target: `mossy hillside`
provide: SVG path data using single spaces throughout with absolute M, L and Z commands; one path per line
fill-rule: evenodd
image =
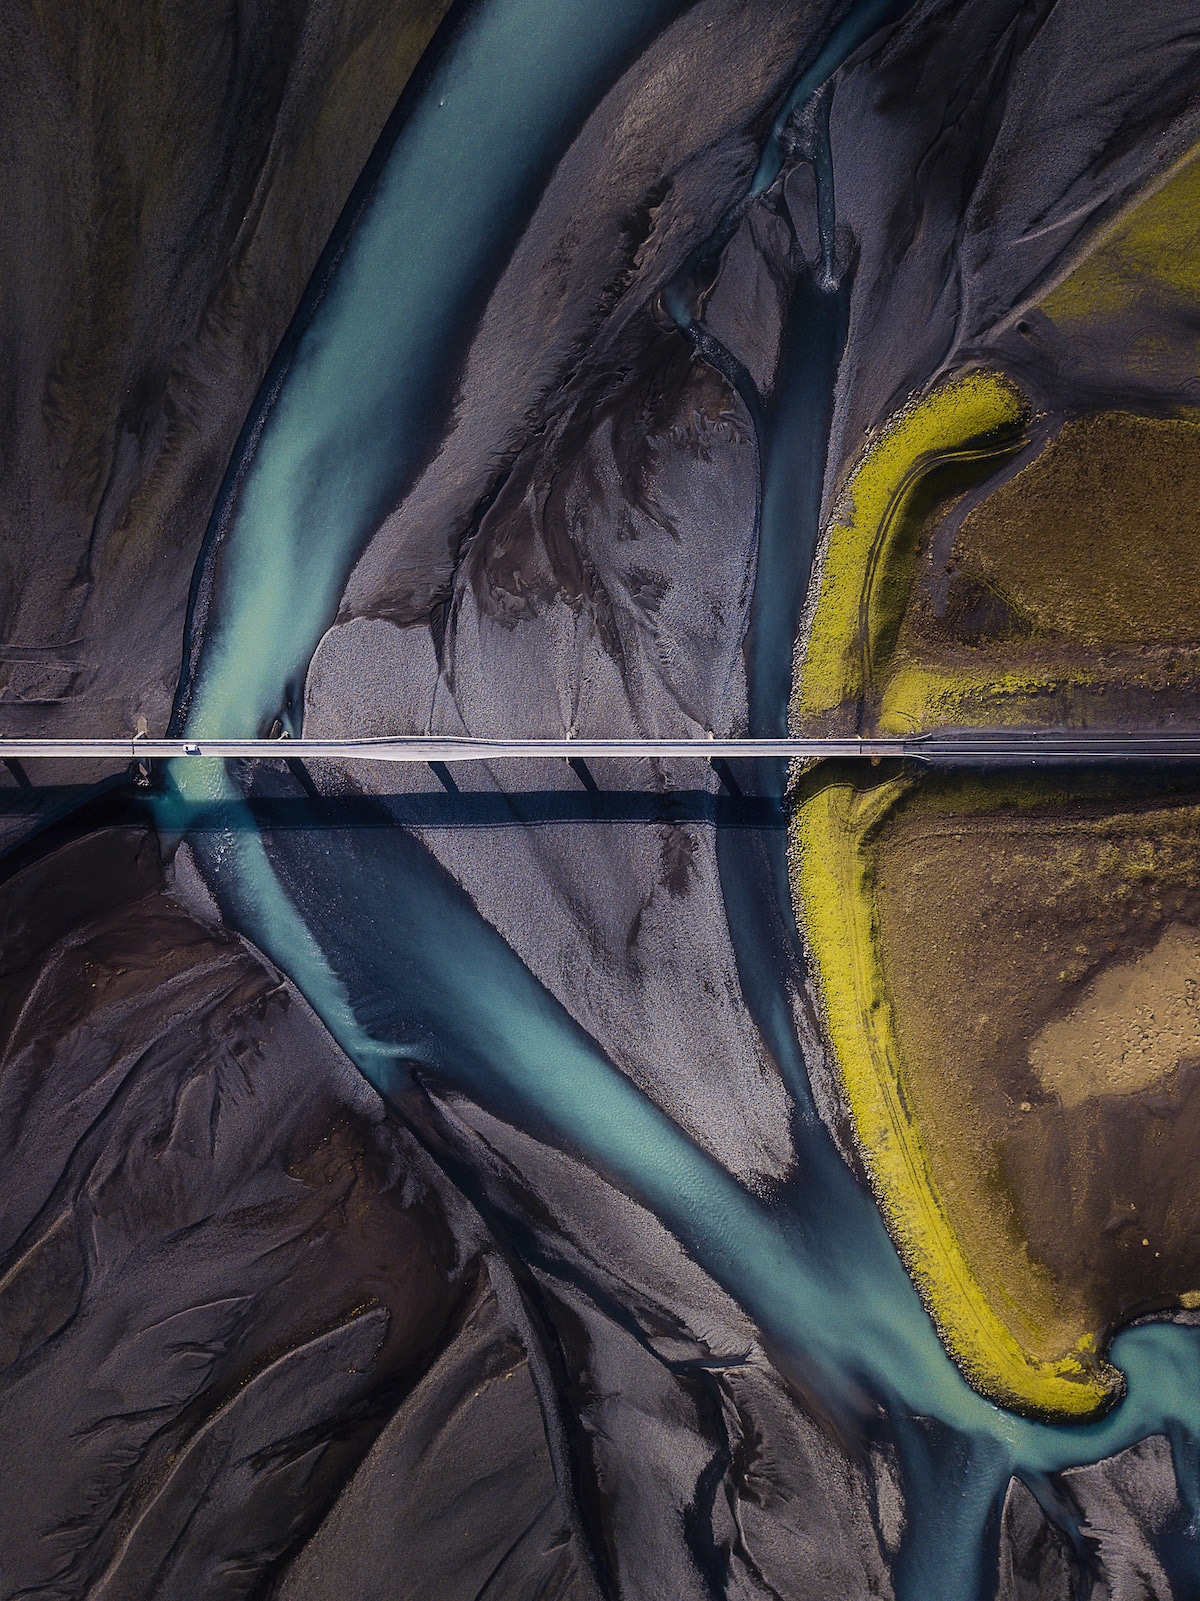
M 1047 1296 L 1032 1273 L 1026 1298 L 994 1297 L 980 1281 L 954 1229 L 912 1103 L 882 961 L 874 878 L 873 843 L 892 809 L 909 788 L 906 778 L 888 778 L 866 788 L 846 774 L 814 773 L 802 786 L 794 813 L 792 862 L 793 886 L 813 960 L 826 1026 L 856 1133 L 875 1190 L 896 1243 L 951 1353 L 974 1386 L 999 1403 L 1044 1417 L 1079 1418 L 1097 1414 L 1120 1389 L 1119 1375 L 1098 1360 L 1092 1332 L 1080 1329 L 1073 1344 L 1046 1361 L 1030 1348 L 1043 1342 Z
M 886 665 L 886 656 L 902 624 L 920 532 L 927 522 L 931 499 L 941 499 L 958 484 L 954 475 L 931 487 L 931 474 L 953 468 L 986 472 L 1020 445 L 1028 407 L 1016 387 L 1000 373 L 973 372 L 944 383 L 903 410 L 876 441 L 853 474 L 825 536 L 813 609 L 803 652 L 793 711 L 800 724 L 852 705 L 858 707 Z
M 1067 421 L 1026 466 L 968 509 L 947 550 L 934 534 L 952 506 L 1021 447 L 1021 403 L 1006 379 L 976 372 L 941 388 L 900 414 L 857 469 L 828 531 L 792 705 L 797 728 L 890 733 L 954 724 L 1055 726 L 1131 722 L 1153 726 L 1188 720 L 1200 674 L 1200 424 L 1186 419 L 1103 412 Z M 985 596 L 973 633 L 955 596 Z M 991 432 L 951 445 L 956 431 L 992 426 Z

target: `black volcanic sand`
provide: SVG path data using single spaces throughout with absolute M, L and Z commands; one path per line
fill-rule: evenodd
M 0 1409 L 10 1465 L 0 1485 L 4 1585 L 113 1598 L 419 1596 L 596 1597 L 592 1565 L 638 1594 L 650 1552 L 672 1595 L 702 1594 L 700 1571 L 679 1541 L 680 1520 L 719 1440 L 741 1531 L 712 1503 L 719 1538 L 749 1542 L 747 1559 L 782 1582 L 795 1569 L 849 1595 L 887 1582 L 869 1507 L 882 1495 L 893 1539 L 901 1507 L 886 1457 L 855 1467 L 818 1430 L 755 1348 L 753 1334 L 658 1225 L 593 1174 L 469 1106 L 416 1094 L 408 1108 L 414 1124 L 499 1230 L 499 1249 L 470 1205 L 362 1084 L 279 974 L 206 916 L 202 889 L 183 852 L 168 873 L 144 829 L 113 827 L 43 856 L 0 889 L 0 1000 L 8 1045 L 0 1064 L 6 1186 L 0 1221 Z M 506 1254 L 517 1223 L 533 1273 Z M 570 1449 L 581 1508 L 560 1470 Z M 558 1194 L 558 1216 L 547 1216 L 535 1191 Z
M 0 12 L 0 101 L 5 151 L 0 270 L 7 310 L 0 339 L 0 734 L 117 735 L 133 732 L 141 715 L 156 733 L 164 729 L 180 664 L 185 604 L 201 537 L 242 422 L 335 221 L 422 49 L 446 7 L 446 0 L 255 0 L 232 7 L 220 0 L 157 9 L 110 0 L 84 6 L 14 2 Z
M 517 1571 L 531 1587 L 546 1568 L 564 1576 L 573 1564 L 536 1399 L 514 1381 L 471 1418 L 469 1454 L 441 1429 L 461 1428 L 449 1390 L 432 1377 L 451 1364 L 474 1386 L 525 1371 L 524 1346 L 489 1285 L 501 1267 L 455 1241 L 440 1174 L 362 1088 L 302 1003 L 254 951 L 186 910 L 165 881 L 155 844 L 143 831 L 114 828 L 54 853 L 8 882 L 0 893 L 4 954 L 0 998 L 7 1044 L 0 1065 L 5 1186 L 0 1219 L 0 1412 L 7 1459 L 0 1496 L 3 1590 L 132 1598 L 255 1595 L 280 1562 L 307 1537 L 401 1407 L 419 1407 L 413 1383 L 434 1384 L 445 1409 L 418 1434 L 407 1430 L 408 1473 L 424 1475 L 423 1456 L 451 1461 L 438 1496 L 470 1518 L 478 1562 L 493 1567 L 513 1539 L 512 1507 L 484 1516 L 497 1495 L 484 1469 L 520 1474 L 534 1535 Z
M 887 1595 L 905 1507 L 888 1438 L 832 1442 L 773 1370 L 746 1320 L 652 1218 L 581 1164 L 427 1085 L 402 1110 L 424 1149 L 381 1112 L 276 972 L 209 916 L 183 855 L 165 878 L 144 832 L 115 831 L 46 858 L 6 888 L 9 1004 L 33 995 L 0 1082 L 10 1136 L 0 1322 L 15 1358 L 0 1378 L 13 1466 L 0 1487 L 0 1569 L 6 1590 L 111 1597 L 512 1598 L 618 1595 L 636 1600 Z M 756 441 L 744 402 L 669 324 L 661 291 L 750 184 L 764 133 L 820 17 L 805 0 L 701 0 L 631 65 L 560 163 L 473 336 L 447 437 L 363 554 L 308 676 L 305 732 L 700 733 L 746 727 L 745 637 L 755 574 Z M 11 144 L 6 212 L 26 219 L 0 257 L 6 295 L 0 732 L 117 732 L 163 724 L 174 685 L 190 570 L 239 426 L 330 228 L 437 10 L 376 0 L 188 7 L 155 35 L 120 9 L 22 3 L 0 17 Z M 1041 407 L 1079 409 L 1060 344 L 1017 311 L 1130 193 L 1198 136 L 1193 4 L 922 4 L 850 61 L 830 103 L 839 270 L 848 271 L 849 335 L 834 402 L 825 511 L 874 428 L 945 364 L 1004 361 Z M 733 795 L 726 780 L 697 763 L 456 770 L 447 818 L 486 801 L 488 829 L 442 821 L 422 837 L 531 968 L 630 1076 L 742 1180 L 768 1199 L 795 1185 L 791 1089 L 747 1011 L 710 824 L 687 814 L 639 825 L 578 821 L 586 786 Z M 739 222 L 701 312 L 768 397 L 792 287 L 818 255 L 811 118 L 794 133 L 783 183 Z M 1063 1477 L 1112 1594 L 1170 1593 L 1153 1541 L 1178 1504 L 1164 1442 Z M 1001 1594 L 1065 1598 L 1075 1561 L 1030 1495 L 1013 1486 L 1000 1533 Z M 780 980 L 831 1124 L 841 1116 L 800 965 L 780 949 Z M 434 773 L 357 769 L 354 781 L 394 809 L 446 793 Z M 507 790 L 570 792 L 567 822 L 495 825 Z M 1086 405 L 1131 405 L 1120 381 L 1088 372 Z M 346 776 L 316 767 L 305 780 L 336 799 Z

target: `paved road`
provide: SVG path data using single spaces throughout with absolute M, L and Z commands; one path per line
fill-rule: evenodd
M 950 730 L 904 738 L 639 740 L 629 739 L 505 740 L 426 736 L 341 741 L 321 740 L 43 739 L 0 738 L 0 759 L 94 758 L 126 760 L 157 758 L 292 758 L 412 763 L 504 760 L 510 758 L 601 758 L 636 759 L 654 757 L 831 759 L 836 758 L 906 758 L 932 764 L 994 765 L 1200 759 L 1200 733 L 1155 734 L 1115 731 L 1052 732 L 1027 730 L 984 732 Z

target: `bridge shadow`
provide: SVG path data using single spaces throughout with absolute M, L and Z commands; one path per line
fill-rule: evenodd
M 333 798 L 313 795 L 302 798 L 251 796 L 246 805 L 257 826 L 273 829 L 352 829 L 403 826 L 421 829 L 495 829 L 572 824 L 676 824 L 692 822 L 724 827 L 760 829 L 785 826 L 785 814 L 778 802 L 767 798 L 713 794 L 700 790 L 678 791 L 667 794 L 594 790 L 548 790 L 493 793 L 405 793 Z
M 374 829 L 401 826 L 424 830 L 496 830 L 563 825 L 653 825 L 693 823 L 731 829 L 784 829 L 787 820 L 778 799 L 724 788 L 716 794 L 699 788 L 666 792 L 603 789 L 593 786 L 499 792 L 474 792 L 458 789 L 328 797 L 311 790 L 301 795 L 249 795 L 243 825 L 275 830 Z M 96 828 L 155 825 L 153 795 L 126 783 L 98 791 L 94 785 L 36 785 L 0 791 L 0 851 L 4 833 L 22 833 L 21 823 L 73 837 Z M 227 812 L 200 818 L 192 825 L 196 830 L 229 828 L 232 816 Z

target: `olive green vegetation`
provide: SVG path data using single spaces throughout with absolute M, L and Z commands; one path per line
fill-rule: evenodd
M 962 1209 L 947 1206 L 947 1189 L 973 1170 L 972 1161 L 935 1163 L 924 1118 L 929 1098 L 938 1098 L 937 1062 L 920 1053 L 914 1066 L 903 1053 L 893 981 L 894 954 L 881 934 L 877 871 L 880 833 L 910 785 L 903 777 L 871 781 L 818 768 L 801 786 L 794 814 L 792 863 L 794 892 L 812 954 L 828 1040 L 834 1052 L 856 1138 L 893 1237 L 947 1347 L 969 1380 L 988 1397 L 1013 1408 L 1049 1418 L 1083 1418 L 1103 1408 L 1120 1389 L 1120 1375 L 1098 1359 L 1095 1332 L 1061 1308 L 1043 1270 L 1024 1259 L 1001 1209 L 987 1203 L 965 1213 L 977 1226 L 962 1230 Z M 921 947 L 920 924 L 912 936 Z M 939 1154 L 945 1140 L 935 1131 Z
M 896 730 L 944 723 L 1048 724 L 1152 722 L 1187 717 L 1200 683 L 1200 426 L 1191 421 L 1106 412 L 1069 420 L 1029 464 L 972 507 L 963 520 L 940 572 L 930 541 L 905 598 L 905 615 L 875 707 L 880 726 Z M 939 578 L 944 588 L 940 616 L 935 603 Z
M 1086 254 L 1025 316 L 1033 324 L 1030 351 L 1047 354 L 1058 382 L 1079 383 L 1082 393 L 1141 396 L 1152 410 L 1165 397 L 1172 410 L 1183 411 L 1180 401 L 1192 394 L 1200 349 L 1195 308 L 1200 295 L 1200 155 L 1194 149 L 1164 173 L 1152 173 L 1150 183 L 1099 231 L 1082 237 Z
M 1091 246 L 1083 262 L 1041 301 L 1042 310 L 1058 323 L 1101 322 L 1121 315 L 1142 297 L 1185 299 L 1191 303 L 1200 297 L 1200 155 L 1190 151 L 1161 183 L 1118 216 Z
M 1147 641 L 1200 644 L 1200 424 L 1112 412 L 1070 419 L 1031 464 L 971 510 L 958 533 L 952 560 L 959 572 L 993 585 L 1039 635 L 1059 635 L 1081 645 L 1136 644 Z
M 951 383 L 900 414 L 851 477 L 843 504 L 831 521 L 792 714 L 798 728 L 899 732 L 952 723 L 1056 725 L 1185 714 L 1200 680 L 1200 423 L 1106 411 L 1067 421 L 1024 468 L 988 494 L 977 490 L 947 552 L 935 539 L 937 526 L 971 490 L 968 474 L 990 474 L 1022 444 L 1020 400 L 1007 380 L 979 372 L 968 379 L 973 405 L 950 412 Z M 952 440 L 950 417 L 975 425 L 990 393 L 999 422 L 989 434 Z M 937 409 L 937 448 L 926 442 Z

